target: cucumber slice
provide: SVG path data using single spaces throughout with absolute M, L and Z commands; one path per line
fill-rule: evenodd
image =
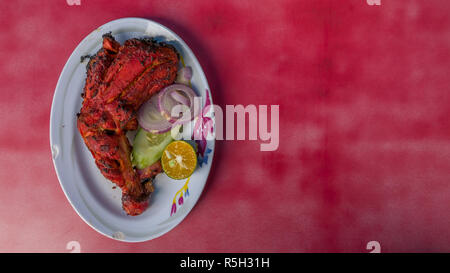
M 161 157 L 164 149 L 170 143 L 174 140 L 171 135 L 171 131 L 162 134 L 158 134 L 150 133 L 141 128 L 139 128 L 134 140 L 133 148 L 132 153 L 132 164 L 139 169 L 143 169 L 149 166 L 158 161 Z

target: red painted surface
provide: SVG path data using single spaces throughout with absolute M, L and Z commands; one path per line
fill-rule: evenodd
M 368 6 L 365 0 L 333 1 L 208 1 L 81 1 L 81 6 L 68 6 L 65 0 L 50 1 L 3 1 L 0 16 L 0 77 L 1 87 L 0 113 L 1 117 L 0 148 L 0 251 L 67 252 L 66 245 L 69 241 L 79 241 L 83 252 L 103 251 L 114 252 L 169 252 L 204 251 L 247 252 L 251 251 L 300 252 L 312 251 L 366 252 L 367 241 L 380 241 L 382 252 L 403 251 L 450 251 L 450 124 L 449 120 L 450 50 L 450 1 L 381 1 L 382 6 Z M 133 244 L 118 242 L 102 236 L 85 224 L 72 209 L 61 190 L 52 164 L 49 143 L 49 120 L 52 97 L 59 74 L 72 51 L 86 35 L 104 23 L 122 17 L 144 17 L 160 22 L 177 32 L 193 49 L 204 69 L 213 93 L 214 102 L 222 106 L 229 104 L 280 104 L 280 146 L 277 152 L 259 152 L 259 141 L 218 141 L 212 172 L 205 191 L 195 208 L 179 226 L 164 236 L 148 242 Z

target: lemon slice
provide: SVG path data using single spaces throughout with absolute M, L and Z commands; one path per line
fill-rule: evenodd
M 195 151 L 191 145 L 184 141 L 175 141 L 167 145 L 162 154 L 161 161 L 162 167 L 164 171 L 170 178 L 178 180 L 187 178 L 192 175 L 197 165 L 197 159 Z

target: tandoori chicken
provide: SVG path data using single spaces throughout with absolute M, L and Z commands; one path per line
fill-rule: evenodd
M 153 191 L 153 177 L 161 171 L 160 162 L 155 163 L 146 170 L 136 170 L 131 164 L 131 146 L 126 135 L 127 131 L 137 129 L 138 125 L 136 117 L 136 113 L 140 106 L 153 95 L 163 88 L 173 83 L 176 77 L 179 57 L 174 47 L 164 43 L 159 43 L 151 39 L 129 39 L 121 46 L 111 34 L 104 34 L 103 39 L 103 46 L 95 55 L 91 57 L 87 65 L 87 76 L 82 97 L 84 98 L 80 112 L 77 116 L 77 123 L 78 129 L 86 145 L 94 157 L 96 165 L 104 176 L 122 189 L 122 207 L 128 215 L 139 215 L 148 207 L 150 195 Z

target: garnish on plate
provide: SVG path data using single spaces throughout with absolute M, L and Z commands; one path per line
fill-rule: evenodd
M 161 159 L 161 164 L 164 171 L 169 177 L 178 180 L 187 178 L 191 176 L 195 169 L 197 165 L 197 158 L 196 153 L 194 149 L 190 144 L 185 141 L 180 140 L 170 143 L 164 150 Z

